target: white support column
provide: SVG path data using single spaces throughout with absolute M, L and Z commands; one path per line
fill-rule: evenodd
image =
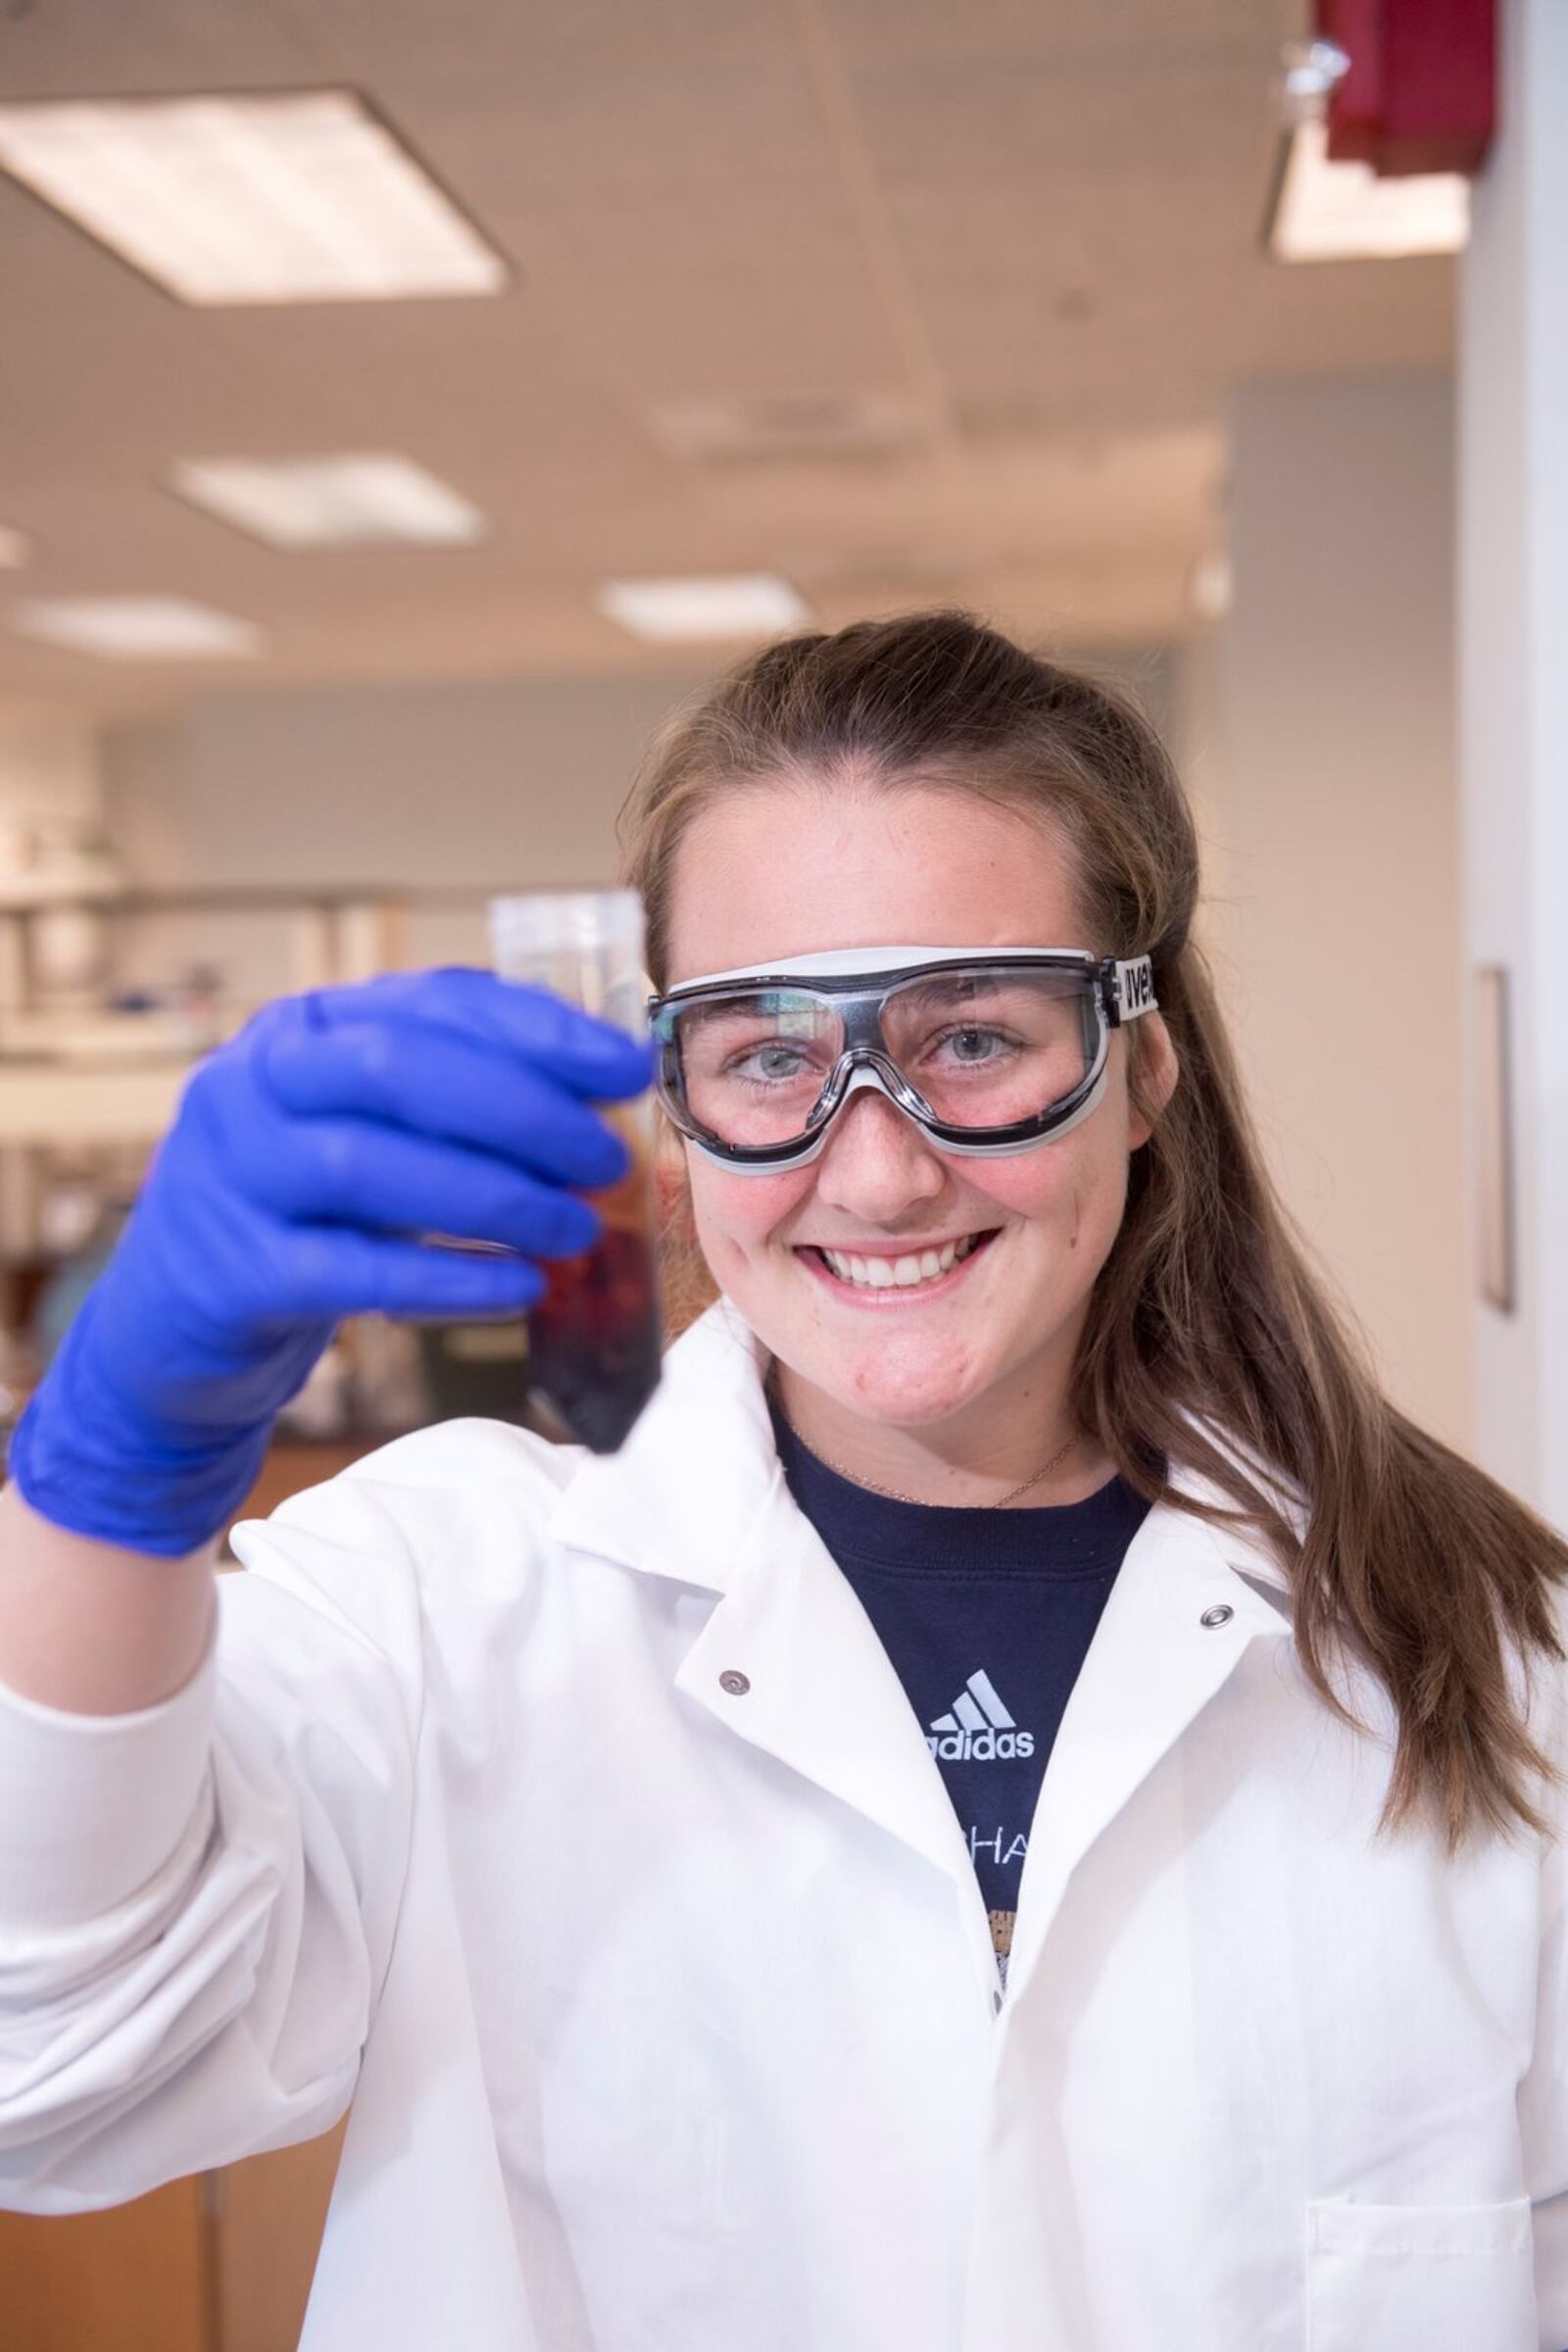
M 1568 11 L 1559 0 L 1503 0 L 1500 139 L 1475 194 L 1471 244 L 1462 266 L 1459 352 L 1459 655 L 1465 964 L 1500 963 L 1510 972 L 1513 1025 L 1510 1070 L 1518 1301 L 1511 1314 L 1483 1301 L 1472 1283 L 1478 1458 L 1557 1525 L 1568 1529 L 1568 997 L 1563 972 L 1568 934 Z M 1482 1152 L 1472 1043 L 1470 1116 L 1473 1167 Z
M 1248 1087 L 1281 1194 L 1370 1341 L 1384 1387 L 1402 1409 L 1452 1446 L 1471 1443 L 1468 1285 L 1462 1126 L 1457 838 L 1452 741 L 1452 403 L 1445 377 L 1414 375 L 1249 384 L 1238 393 L 1233 413 L 1230 500 L 1234 600 L 1217 648 L 1200 648 L 1190 666 L 1186 732 L 1209 874 L 1206 931 Z

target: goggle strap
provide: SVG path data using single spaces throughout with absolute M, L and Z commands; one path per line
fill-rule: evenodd
M 1112 1026 L 1117 1026 L 1146 1012 L 1157 1009 L 1157 999 L 1154 992 L 1152 958 L 1148 955 L 1131 959 L 1108 961 L 1103 999 L 1107 1017 Z

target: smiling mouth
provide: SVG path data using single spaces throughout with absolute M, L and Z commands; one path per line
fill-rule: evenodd
M 804 1253 L 814 1256 L 837 1281 L 857 1290 L 917 1290 L 941 1281 L 995 1239 L 996 1228 L 937 1248 L 891 1256 L 883 1254 L 868 1256 L 810 1245 Z

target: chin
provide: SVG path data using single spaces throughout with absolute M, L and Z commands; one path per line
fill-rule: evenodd
M 901 1360 L 892 1348 L 879 1355 L 873 1352 L 822 1364 L 818 1369 L 806 1362 L 799 1366 L 804 1376 L 835 1398 L 846 1410 L 888 1426 L 917 1428 L 939 1424 L 969 1406 L 986 1392 L 990 1376 L 970 1359 L 958 1364 Z

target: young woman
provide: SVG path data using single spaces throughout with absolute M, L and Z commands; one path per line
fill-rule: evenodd
M 1564 1547 L 1542 1523 L 1389 1406 L 1336 1321 L 1268 1187 L 1192 930 L 1198 878 L 1189 812 L 1160 746 L 1122 703 L 958 615 L 935 614 L 786 642 L 748 662 L 658 743 L 627 811 L 627 870 L 646 895 L 683 1335 L 630 1442 L 601 1461 L 479 1421 L 421 1432 L 246 1530 L 214 1612 L 209 1539 L 246 1488 L 271 1417 L 345 1311 L 517 1309 L 538 1288 L 531 1260 L 581 1249 L 618 1150 L 589 1106 L 646 1082 L 637 1052 L 568 1009 L 469 972 L 401 978 L 274 1006 L 197 1077 L 121 1248 L 17 1435 L 0 1587 L 0 2187 L 14 2205 L 64 2213 L 351 2121 L 306 2338 L 323 2352 L 1554 2352 L 1568 2340 L 1568 1982 L 1562 1844 Z M 456 1256 L 389 1237 L 429 1228 L 513 1245 L 517 1259 Z

